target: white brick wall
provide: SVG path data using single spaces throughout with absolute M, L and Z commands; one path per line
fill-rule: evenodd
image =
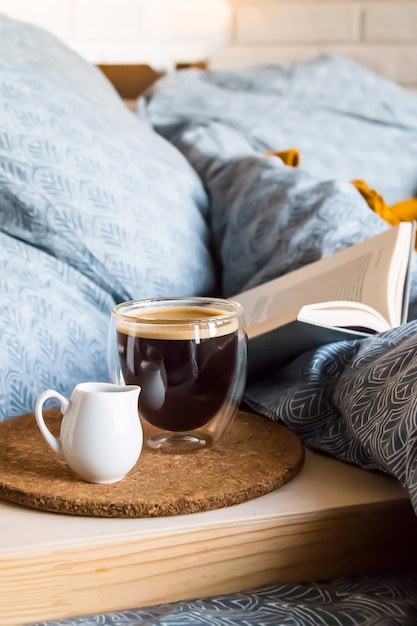
M 208 57 L 212 49 L 220 44 L 231 42 L 231 28 L 232 20 L 231 9 L 227 0 L 0 0 L 0 12 L 15 18 L 34 23 L 51 31 L 91 62 L 137 63 L 148 62 L 158 69 L 169 69 L 177 62 L 202 60 Z
M 239 8 L 236 13 L 236 38 L 239 43 L 258 44 L 277 42 L 282 44 L 291 43 L 339 42 L 346 42 L 357 41 L 360 35 L 361 6 L 357 4 L 319 2 L 310 4 L 286 3 L 281 4 L 275 3 L 268 4 L 264 3 L 259 4 L 255 2 L 251 5 L 245 5 Z
M 417 92 L 417 0 L 229 0 L 234 12 L 232 39 L 229 44 L 217 48 L 211 55 L 212 66 L 217 68 L 236 67 L 258 63 L 279 62 L 289 62 L 312 57 L 320 53 L 338 54 L 352 59 L 389 78 Z
M 395 2 L 382 2 L 368 3 L 364 9 L 364 39 L 370 41 L 387 42 L 412 42 L 417 43 L 417 2 L 405 1 L 398 0 Z
M 158 69 L 169 69 L 177 62 L 208 59 L 214 68 L 236 67 L 258 63 L 283 62 L 309 58 L 320 53 L 333 53 L 346 56 L 412 89 L 417 92 L 417 0 L 0 0 L 0 12 L 43 26 L 62 39 L 93 63 L 108 62 L 121 63 L 148 62 Z
M 33 1 L 29 0 L 0 0 L 0 13 L 5 13 L 11 16 L 24 21 L 36 23 L 51 31 L 57 36 L 62 39 L 69 39 L 71 31 L 71 18 L 72 0 L 37 0 Z

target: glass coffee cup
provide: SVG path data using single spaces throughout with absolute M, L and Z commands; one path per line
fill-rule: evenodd
M 114 383 L 140 385 L 139 412 L 144 432 L 144 442 L 151 448 L 165 452 L 182 453 L 210 447 L 217 443 L 235 416 L 245 389 L 247 360 L 247 340 L 243 319 L 243 308 L 237 302 L 219 298 L 180 297 L 144 299 L 122 303 L 112 309 L 108 347 L 108 362 L 110 378 Z

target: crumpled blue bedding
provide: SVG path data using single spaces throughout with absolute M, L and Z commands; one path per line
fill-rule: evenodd
M 68 395 L 78 381 L 106 379 L 106 333 L 111 306 L 123 299 L 163 295 L 216 293 L 229 296 L 389 228 L 369 207 L 349 181 L 362 177 L 391 203 L 417 194 L 417 98 L 385 80 L 345 60 L 325 57 L 306 63 L 238 71 L 207 73 L 191 70 L 160 80 L 141 102 L 138 117 L 126 111 L 101 74 L 44 31 L 0 17 L 0 421 L 33 410 L 35 397 L 48 386 Z M 302 355 L 287 367 L 247 386 L 246 400 L 257 411 L 291 426 L 307 444 L 359 465 L 392 473 L 408 490 L 417 514 L 417 272 L 414 254 L 409 322 L 403 327 L 362 341 L 342 342 Z M 409 624 L 417 622 L 417 578 L 363 578 L 306 585 L 285 585 L 248 593 L 50 623 L 63 624 L 281 624 Z M 301 169 L 290 168 L 266 151 L 300 148 Z

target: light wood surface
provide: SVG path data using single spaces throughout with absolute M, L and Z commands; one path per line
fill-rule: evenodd
M 265 496 L 233 507 L 191 515 L 149 519 L 103 519 L 67 516 L 22 508 L 8 503 L 0 503 L 0 622 L 2 626 L 129 608 L 163 602 L 248 589 L 275 582 L 302 581 L 380 571 L 394 567 L 404 567 L 415 560 L 417 553 L 417 523 L 405 491 L 392 478 L 364 471 L 307 450 L 305 465 L 293 482 Z

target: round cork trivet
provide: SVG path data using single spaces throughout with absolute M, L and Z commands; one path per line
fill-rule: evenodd
M 285 426 L 277 424 L 266 418 L 251 413 L 239 412 L 230 429 L 215 448 L 182 455 L 156 452 L 144 447 L 136 466 L 122 481 L 108 485 L 90 484 L 77 477 L 62 459 L 51 450 L 39 432 L 33 413 L 14 418 L 0 424 L 0 498 L 28 507 L 67 514 L 104 517 L 155 517 L 194 513 L 235 505 L 263 495 L 282 486 L 296 476 L 303 464 L 304 448 L 298 437 Z M 59 409 L 52 409 L 43 412 L 53 433 L 58 436 L 61 419 Z

